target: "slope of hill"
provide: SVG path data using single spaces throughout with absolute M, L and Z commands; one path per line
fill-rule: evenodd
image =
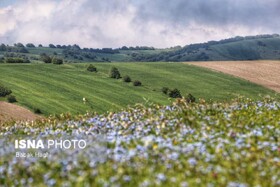
M 240 60 L 255 60 L 268 59 L 273 60 L 280 59 L 280 39 L 279 35 L 275 34 L 276 35 L 266 35 L 243 37 L 237 37 L 223 40 L 219 41 L 210 41 L 206 43 L 188 45 L 180 49 L 174 51 L 166 52 L 162 53 L 158 55 L 154 55 L 147 58 L 146 61 L 217 61 Z
M 62 58 L 67 62 L 129 62 L 138 61 L 145 62 L 149 61 L 153 62 L 158 61 L 211 61 L 234 60 L 259 60 L 263 59 L 270 60 L 280 59 L 280 37 L 277 33 L 273 35 L 265 35 L 241 37 L 230 38 L 219 41 L 211 41 L 204 43 L 187 45 L 184 47 L 176 47 L 164 49 L 156 49 L 152 47 L 148 47 L 144 46 L 140 47 L 124 47 L 115 49 L 109 48 L 98 49 L 88 48 L 81 48 L 77 45 L 67 45 L 69 46 L 60 45 L 49 47 L 26 47 L 22 44 L 15 44 L 15 47 L 5 46 L 3 43 L 0 47 L 0 63 L 1 61 L 1 57 L 17 57 L 26 58 L 34 62 L 42 62 L 40 59 L 40 54 L 44 53 L 52 57 L 55 56 Z
M 1 82 L 12 90 L 17 99 L 19 104 L 32 109 L 35 108 L 39 109 L 45 114 L 54 114 L 70 112 L 74 114 L 79 113 L 84 113 L 88 110 L 100 112 L 105 112 L 109 110 L 116 110 L 137 103 L 144 103 L 146 98 L 150 102 L 165 104 L 169 104 L 168 97 L 161 92 L 162 87 L 167 87 L 172 89 L 178 88 L 185 97 L 189 92 L 197 98 L 203 98 L 207 100 L 227 100 L 237 97 L 238 94 L 252 98 L 258 98 L 259 94 L 266 95 L 273 95 L 276 93 L 261 86 L 227 75 L 202 68 L 178 63 L 163 63 L 95 63 L 98 73 L 93 73 L 86 71 L 87 64 L 65 64 L 61 65 L 45 64 L 0 64 L 1 71 L 0 78 Z M 131 83 L 126 83 L 121 80 L 108 78 L 108 71 L 113 66 L 117 67 L 123 76 L 128 75 L 134 80 L 140 80 L 144 86 L 136 87 Z M 84 96 L 89 102 L 83 103 Z

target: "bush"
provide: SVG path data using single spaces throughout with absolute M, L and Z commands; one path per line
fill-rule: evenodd
M 87 67 L 87 71 L 93 72 L 97 72 L 97 68 L 91 64 Z
M 171 90 L 170 89 L 168 93 L 169 97 L 174 98 L 182 98 L 181 94 L 179 90 L 175 88 L 175 89 Z
M 54 57 L 52 60 L 52 63 L 55 64 L 59 65 L 63 64 L 63 60 L 59 58 Z
M 125 82 L 129 82 L 127 83 L 131 82 L 131 78 L 127 75 L 123 77 L 123 81 Z
M 109 77 L 112 78 L 117 79 L 121 78 L 120 72 L 119 71 L 116 67 L 112 67 L 109 73 Z
M 135 80 L 133 83 L 134 86 L 141 86 L 142 84 L 139 80 Z
M 166 96 L 168 94 L 169 88 L 165 87 L 161 87 L 163 88 L 161 89 L 162 93 L 164 93 Z
M 5 87 L 0 85 L 0 97 L 4 97 L 11 94 L 13 92 L 11 90 Z
M 0 63 L 4 63 L 4 58 L 0 58 Z
M 45 63 L 51 63 L 52 61 L 52 60 L 49 56 L 44 53 L 40 55 L 40 60 L 44 62 Z
M 42 114 L 42 111 L 38 108 L 34 108 L 34 113 L 37 114 Z
M 9 58 L 5 58 L 5 63 L 30 63 L 30 60 L 21 58 L 13 58 L 7 57 Z
M 35 48 L 35 45 L 31 43 L 29 43 L 25 45 L 27 46 L 25 47 L 34 48 Z
M 191 94 L 188 94 L 188 95 L 186 99 L 187 102 L 190 103 L 191 103 L 195 102 L 196 98 Z
M 7 100 L 9 103 L 13 103 L 17 102 L 16 97 L 12 95 L 9 95 L 7 98 Z

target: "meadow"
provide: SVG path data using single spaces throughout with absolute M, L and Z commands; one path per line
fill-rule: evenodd
M 275 96 L 274 92 L 263 87 L 235 77 L 228 75 L 211 71 L 203 68 L 177 63 L 160 62 L 156 63 L 93 63 L 97 68 L 98 72 L 96 73 L 85 71 L 89 63 L 66 64 L 61 65 L 47 64 L 0 64 L 0 68 L 1 72 L 0 77 L 1 83 L 5 85 L 11 89 L 18 100 L 18 104 L 31 109 L 40 109 L 44 115 L 65 113 L 69 112 L 73 114 L 83 114 L 87 111 L 92 111 L 102 113 L 109 111 L 117 111 L 130 105 L 132 106 L 137 103 L 154 103 L 166 105 L 172 101 L 165 95 L 161 92 L 162 87 L 174 88 L 178 88 L 183 96 L 185 96 L 190 93 L 197 98 L 202 98 L 208 101 L 212 100 L 219 101 L 227 101 L 240 95 L 254 99 L 258 99 L 262 96 L 268 95 Z M 140 80 L 143 85 L 138 87 L 133 86 L 132 83 L 126 83 L 121 80 L 111 79 L 108 76 L 109 69 L 114 66 L 118 68 L 122 76 L 129 75 L 134 80 Z M 87 99 L 86 103 L 83 102 L 83 98 Z

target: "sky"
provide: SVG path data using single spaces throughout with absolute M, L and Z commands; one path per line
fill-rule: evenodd
M 280 0 L 0 0 L 0 43 L 11 44 L 19 42 L 24 44 L 29 43 L 48 45 L 49 43 L 70 45 L 77 44 L 83 47 L 88 47 L 99 48 L 106 47 L 139 46 L 153 46 L 159 48 L 171 47 L 179 45 L 184 46 L 188 44 L 204 42 L 212 40 L 218 40 L 238 36 L 280 33 Z

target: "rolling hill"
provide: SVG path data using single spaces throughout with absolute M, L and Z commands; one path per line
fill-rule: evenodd
M 240 36 L 235 37 L 218 41 L 210 41 L 205 43 L 193 44 L 182 47 L 179 46 L 165 49 L 158 49 L 151 47 L 144 46 L 128 47 L 124 46 L 116 49 L 108 48 L 97 49 L 89 48 L 81 48 L 77 45 L 56 45 L 50 44 L 51 47 L 42 46 L 38 47 L 27 45 L 27 47 L 20 43 L 16 44 L 13 46 L 9 46 L 2 44 L 0 47 L 0 63 L 2 58 L 17 57 L 30 59 L 30 61 L 39 63 L 42 62 L 40 58 L 40 54 L 46 54 L 52 57 L 54 56 L 65 59 L 63 60 L 68 63 L 75 62 L 144 62 L 167 61 L 217 61 L 240 60 L 275 60 L 280 59 L 280 37 L 277 33 L 273 35 L 264 35 L 240 37 Z
M 20 105 L 33 109 L 40 109 L 44 115 L 71 112 L 72 114 L 83 113 L 90 110 L 102 113 L 108 111 L 115 111 L 124 108 L 128 105 L 133 105 L 137 103 L 145 103 L 148 99 L 149 103 L 169 104 L 170 102 L 167 95 L 165 95 L 161 92 L 162 87 L 174 88 L 178 88 L 185 97 L 189 92 L 197 98 L 211 99 L 219 101 L 236 98 L 239 94 L 251 98 L 259 98 L 259 94 L 272 96 L 276 93 L 258 85 L 227 75 L 191 65 L 187 65 L 180 63 L 171 63 L 161 62 L 159 63 L 94 63 L 99 72 L 95 73 L 86 71 L 87 63 L 57 65 L 51 64 L 0 64 L 1 73 L 0 78 L 1 82 L 12 90 Z M 112 66 L 117 67 L 123 76 L 128 74 L 134 80 L 140 80 L 143 85 L 139 87 L 132 86 L 132 83 L 126 83 L 121 80 L 112 79 L 108 77 L 108 72 Z M 83 103 L 84 96 L 89 102 Z

